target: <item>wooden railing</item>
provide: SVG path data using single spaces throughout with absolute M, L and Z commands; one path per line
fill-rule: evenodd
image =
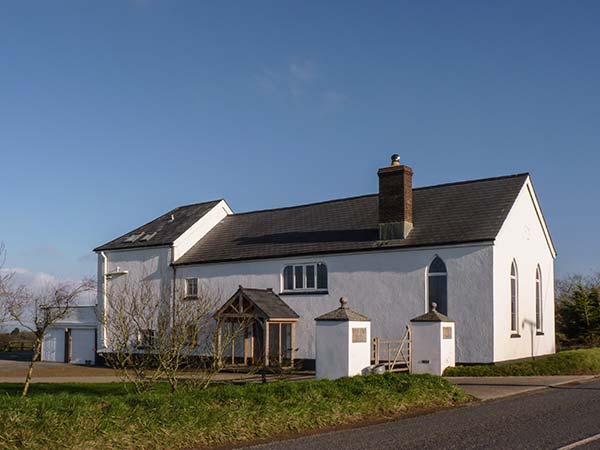
M 404 336 L 401 340 L 384 340 L 377 337 L 373 339 L 373 355 L 372 359 L 375 365 L 383 364 L 386 370 L 391 372 L 410 371 L 411 344 L 410 341 L 410 331 L 407 326 Z

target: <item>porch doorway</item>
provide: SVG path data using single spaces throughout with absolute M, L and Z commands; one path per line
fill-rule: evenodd
M 251 366 L 293 365 L 296 350 L 295 345 L 295 327 L 299 316 L 276 294 L 270 289 L 253 289 L 240 287 L 236 292 L 217 312 L 214 317 L 217 323 L 217 355 L 224 365 L 235 367 L 240 366 Z

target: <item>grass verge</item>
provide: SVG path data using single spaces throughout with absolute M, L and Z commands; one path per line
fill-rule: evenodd
M 231 442 L 265 438 L 273 435 L 351 423 L 369 419 L 391 417 L 413 413 L 421 409 L 449 407 L 470 401 L 464 393 L 442 378 L 426 375 L 385 374 L 341 379 L 334 381 L 277 382 L 269 384 L 236 385 L 214 385 L 204 390 L 183 390 L 174 394 L 169 393 L 166 385 L 158 385 L 148 392 L 137 395 L 119 384 L 33 384 L 29 398 L 18 398 L 20 385 L 0 384 L 0 448 L 31 449 L 135 449 L 174 449 L 223 444 Z
M 565 351 L 531 360 L 507 364 L 493 365 L 481 365 L 450 367 L 445 370 L 444 375 L 452 377 L 459 376 L 533 376 L 556 375 L 596 375 L 600 374 L 600 348 L 591 348 Z

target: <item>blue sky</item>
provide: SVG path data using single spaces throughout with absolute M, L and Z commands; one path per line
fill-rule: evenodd
M 179 205 L 224 197 L 237 212 L 377 192 L 376 170 L 396 152 L 415 170 L 415 186 L 530 171 L 558 250 L 557 273 L 600 271 L 598 228 L 600 213 L 597 174 L 600 163 L 600 3 L 594 1 L 412 2 L 212 2 L 141 0 L 104 1 L 3 2 L 0 8 L 0 160 L 2 187 L 0 238 L 9 250 L 6 266 L 67 279 L 95 273 L 95 259 L 91 249 Z

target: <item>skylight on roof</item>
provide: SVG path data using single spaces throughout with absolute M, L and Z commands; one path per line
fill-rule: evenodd
M 154 232 L 152 233 L 146 233 L 146 235 L 141 238 L 140 241 L 148 241 L 154 237 L 157 233 L 158 232 Z
M 127 237 L 124 241 L 124 242 L 128 243 L 132 243 L 139 239 L 145 233 L 140 233 L 138 234 L 133 234 Z

